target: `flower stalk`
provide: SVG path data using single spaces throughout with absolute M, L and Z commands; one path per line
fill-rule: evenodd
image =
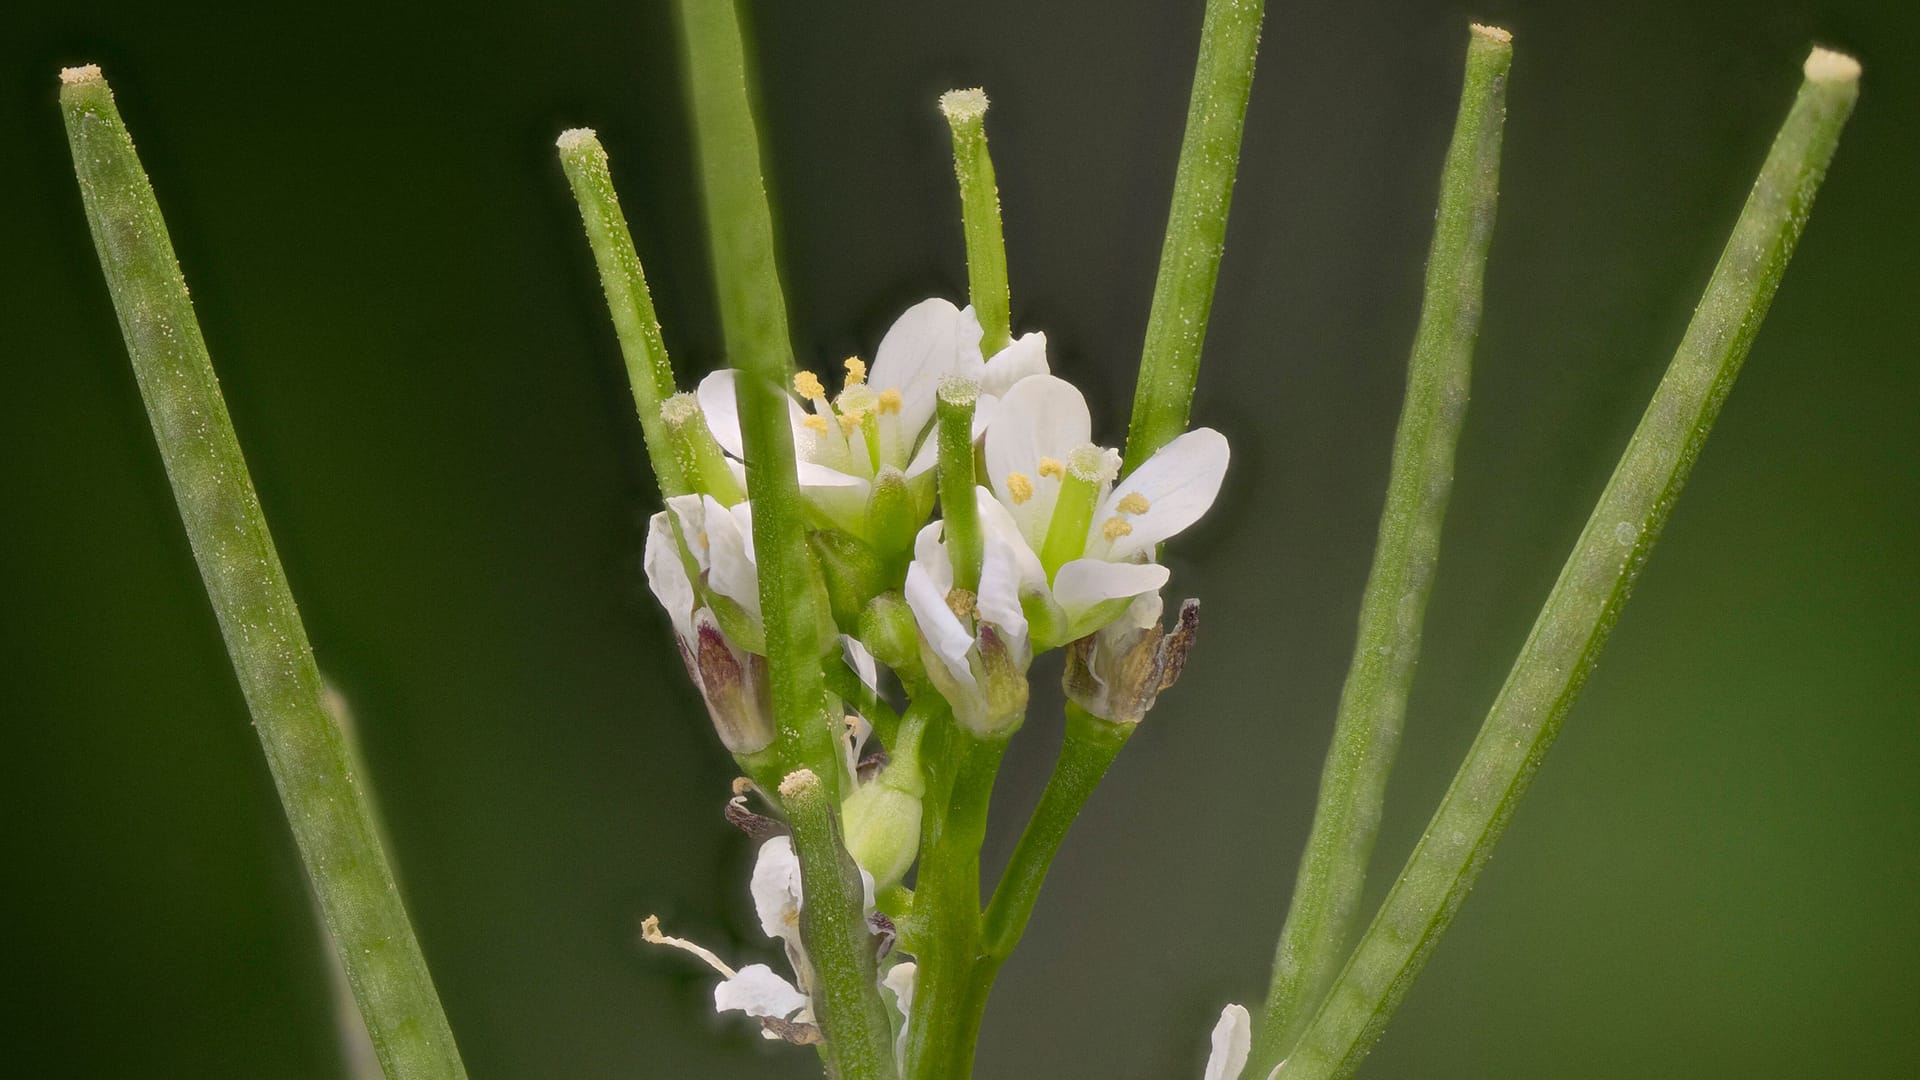
M 969 280 L 969 297 L 982 329 L 981 352 L 990 357 L 1010 343 L 1010 303 L 1006 258 L 998 190 L 983 123 L 989 101 L 981 88 L 949 90 L 940 97 L 939 106 L 950 127 L 955 171 L 961 200 Z
M 1208 0 L 1170 211 L 1142 355 L 1124 461 L 1125 471 L 1131 472 L 1186 429 L 1220 262 L 1264 9 L 1264 0 Z
M 1457 121 L 1442 172 L 1439 206 L 1428 260 L 1422 313 L 1413 349 L 1374 559 L 1362 599 L 1355 650 L 1341 698 L 1312 827 L 1276 953 L 1272 982 L 1251 1057 L 1260 1076 L 1283 1058 L 1342 963 L 1352 936 L 1421 644 L 1423 618 L 1435 573 L 1456 450 L 1468 403 L 1472 354 L 1481 312 L 1484 270 L 1495 218 L 1511 36 L 1495 27 L 1472 27 Z
M 1390 893 L 1279 1073 L 1286 1080 L 1318 1080 L 1352 1075 L 1383 1029 L 1478 876 L 1593 666 L 1742 365 L 1791 255 L 1858 93 L 1859 64 L 1847 56 L 1816 48 L 1805 64 L 1805 79 L 1774 143 L 1678 350 L 1556 582 L 1476 740 Z
M 386 1076 L 408 1080 L 464 1079 L 465 1071 L 381 843 L 377 820 L 341 732 L 327 709 L 322 681 L 220 390 L 159 205 L 105 80 L 96 66 L 62 71 L 61 104 L 78 184 L 142 397 L 191 546 L 325 923 Z

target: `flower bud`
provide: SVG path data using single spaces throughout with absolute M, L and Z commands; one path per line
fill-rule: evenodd
M 917 855 L 921 835 L 922 795 L 895 785 L 888 776 L 897 770 L 890 764 L 880 774 L 854 792 L 843 804 L 843 819 L 847 848 L 859 865 L 873 876 L 876 889 L 884 889 L 900 882 Z M 913 779 L 916 787 L 919 779 L 917 772 Z
M 913 684 L 925 676 L 919 649 L 918 630 L 911 610 L 899 592 L 887 592 L 874 597 L 860 615 L 857 636 L 875 658 L 892 670 L 904 683 Z
M 844 633 L 857 633 L 861 614 L 869 601 L 886 589 L 885 575 L 880 559 L 871 547 L 851 535 L 834 530 L 819 530 L 808 533 L 808 542 L 820 568 L 831 613 L 837 628 Z
M 1090 714 L 1113 723 L 1132 724 L 1140 722 L 1155 703 L 1160 692 L 1172 686 L 1181 673 L 1197 630 L 1199 604 L 1190 598 L 1180 608 L 1175 628 L 1169 633 L 1160 624 L 1161 601 L 1156 593 L 1137 598 L 1124 616 L 1108 626 L 1067 646 L 1063 686 L 1068 697 Z
M 927 511 L 903 472 L 889 464 L 879 468 L 872 481 L 867 507 L 867 538 L 887 569 L 890 584 L 896 588 L 904 576 L 906 563 L 911 558 L 914 539 Z
M 736 755 L 752 755 L 767 748 L 773 741 L 772 707 L 765 658 L 738 648 L 727 638 L 711 611 L 703 608 L 694 613 L 695 639 L 688 665 L 699 687 L 718 735 L 725 746 Z

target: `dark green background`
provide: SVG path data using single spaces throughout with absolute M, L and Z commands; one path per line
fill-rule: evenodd
M 1915 1076 L 1920 1058 L 1920 708 L 1916 708 L 1920 238 L 1920 19 L 1909 1 L 1272 5 L 1197 415 L 1235 440 L 1223 505 L 1175 550 L 1176 591 L 1207 600 L 1201 649 L 1084 816 L 986 1022 L 983 1077 L 1193 1077 L 1219 1006 L 1257 998 L 1308 818 L 1371 543 L 1469 17 L 1516 31 L 1503 203 L 1445 557 L 1378 867 L 1391 876 L 1446 782 L 1675 343 L 1816 40 L 1858 51 L 1867 67 L 1863 98 L 1768 325 L 1611 648 L 1508 838 L 1367 1070 L 1373 1077 Z M 747 844 L 719 821 L 731 765 L 708 730 L 638 573 L 643 524 L 654 500 L 615 344 L 551 141 L 577 123 L 601 130 L 685 378 L 719 358 L 671 24 L 662 3 L 326 6 L 21 3 L 0 20 L 0 570 L 7 1057 L 31 1076 L 323 1077 L 337 1075 L 320 953 L 297 862 L 165 486 L 72 185 L 54 93 L 61 64 L 105 64 L 165 207 L 234 416 L 322 663 L 354 702 L 424 945 L 476 1077 L 807 1076 L 811 1060 L 712 1016 L 703 972 L 634 943 L 642 913 L 742 960 L 771 959 L 743 897 Z M 797 348 L 815 362 L 871 349 L 893 312 L 922 295 L 963 291 L 963 259 L 937 91 L 984 83 L 1004 201 L 1017 326 L 1047 330 L 1056 367 L 1088 388 L 1105 439 L 1119 440 L 1157 253 L 1202 4 L 755 4 L 768 148 Z M 1009 809 L 1035 797 L 1058 731 L 1053 663 L 1036 669 L 1039 705 L 1000 785 Z M 990 864 L 1009 849 L 1010 812 L 989 842 Z

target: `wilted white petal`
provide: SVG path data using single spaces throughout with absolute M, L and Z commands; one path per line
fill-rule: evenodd
M 1115 487 L 1096 514 L 1088 547 L 1089 554 L 1100 552 L 1106 540 L 1101 526 L 1121 510 L 1120 503 L 1135 494 L 1148 503 L 1146 511 L 1124 515 L 1132 531 L 1113 540 L 1103 553 L 1109 559 L 1127 559 L 1180 532 L 1202 517 L 1217 497 L 1230 457 L 1227 439 L 1214 429 L 1200 428 L 1176 437 Z
M 1246 1009 L 1238 1004 L 1229 1004 L 1224 1008 L 1211 1036 L 1211 1050 L 1202 1080 L 1238 1080 L 1250 1053 L 1250 1018 Z
M 668 614 L 675 632 L 682 641 L 691 641 L 693 637 L 692 613 L 695 605 L 695 593 L 680 556 L 667 511 L 654 513 L 650 520 L 643 558 L 643 567 L 651 590 Z
M 783 835 L 770 838 L 761 845 L 751 879 L 750 888 L 758 917 L 764 933 L 768 936 L 797 944 L 799 915 L 802 904 L 802 890 L 799 864 L 789 837 Z
M 909 567 L 904 590 L 905 598 L 923 635 L 942 664 L 957 682 L 969 686 L 976 685 L 967 657 L 974 644 L 973 637 L 946 603 L 947 590 L 937 585 L 928 566 L 917 558 Z
M 1083 558 L 1066 563 L 1057 571 L 1053 584 L 1053 597 L 1071 619 L 1077 619 L 1096 606 L 1107 601 L 1155 594 L 1168 580 L 1170 573 L 1166 567 L 1150 563 L 1110 562 L 1098 559 Z M 1076 632 L 1084 634 L 1099 627 L 1076 627 Z
M 877 390 L 899 389 L 902 401 L 899 419 L 901 429 L 910 435 L 924 429 L 933 415 L 938 384 L 944 375 L 957 370 L 973 371 L 982 364 L 979 346 L 981 330 L 971 308 L 960 310 L 944 299 L 932 298 L 912 306 L 896 320 L 879 345 L 867 382 Z
M 1021 336 L 986 361 L 979 375 L 982 393 L 1003 396 L 1015 383 L 1030 376 L 1046 374 L 1050 371 L 1045 353 L 1046 341 L 1044 333 L 1032 332 Z
M 1075 448 L 1090 442 L 1091 418 L 1085 399 L 1070 383 L 1051 375 L 1034 375 L 1013 385 L 1000 399 L 984 440 L 984 458 L 988 481 L 996 496 L 1006 504 L 1030 546 L 1038 550 L 1044 541 L 1060 486 L 1058 475 L 1042 475 L 1039 470 L 1043 457 L 1064 463 Z M 1009 486 L 1009 476 L 1018 472 L 1031 486 L 1030 494 L 1017 502 Z
M 882 979 L 882 985 L 892 992 L 900 1018 L 899 1030 L 894 1043 L 897 1070 L 905 1076 L 905 1048 L 908 1035 L 907 1025 L 910 1018 L 917 977 L 917 964 L 911 961 L 895 964 Z
M 808 997 L 764 964 L 752 964 L 741 969 L 733 976 L 724 980 L 714 990 L 714 1000 L 716 1011 L 740 1011 L 751 1017 L 771 1017 L 786 1020 L 810 1004 Z

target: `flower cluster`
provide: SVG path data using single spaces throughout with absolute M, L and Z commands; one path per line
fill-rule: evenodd
M 1178 436 L 1125 476 L 1119 452 L 1096 442 L 1085 396 L 1049 369 L 1044 334 L 1027 333 L 986 356 L 975 311 L 935 297 L 908 308 L 880 340 L 872 363 L 849 357 L 836 394 L 811 370 L 794 377 L 787 403 L 800 494 L 805 502 L 822 660 L 833 710 L 845 720 L 839 789 L 846 846 L 860 866 L 879 952 L 893 945 L 886 909 L 918 857 L 925 790 L 919 742 L 931 717 L 950 717 L 958 738 L 1004 740 L 1023 723 L 1035 654 L 1064 650 L 1066 695 L 1095 722 L 1131 728 L 1178 675 L 1197 626 L 1197 606 L 1189 600 L 1170 630 L 1162 626 L 1160 544 L 1200 519 L 1219 491 L 1230 456 L 1224 436 L 1203 427 Z M 673 496 L 649 524 L 645 569 L 721 740 L 765 794 L 768 759 L 778 760 L 747 476 L 757 464 L 748 456 L 738 396 L 745 374 L 723 369 L 663 403 L 662 418 L 680 446 L 694 492 Z M 820 1038 L 811 1007 L 812 974 L 797 928 L 802 902 L 795 850 L 776 822 L 745 810 L 743 793 L 730 815 L 761 840 L 752 891 L 766 933 L 784 943 L 792 978 L 757 963 L 735 971 L 700 946 L 665 936 L 650 919 L 647 940 L 692 950 L 723 974 L 714 1005 L 757 1018 L 768 1036 L 806 1043 Z M 917 965 L 896 954 L 875 970 L 899 1010 L 896 1031 L 903 1047 Z M 870 708 L 885 711 L 884 751 L 862 760 Z M 885 698 L 897 688 L 909 707 L 895 715 Z

